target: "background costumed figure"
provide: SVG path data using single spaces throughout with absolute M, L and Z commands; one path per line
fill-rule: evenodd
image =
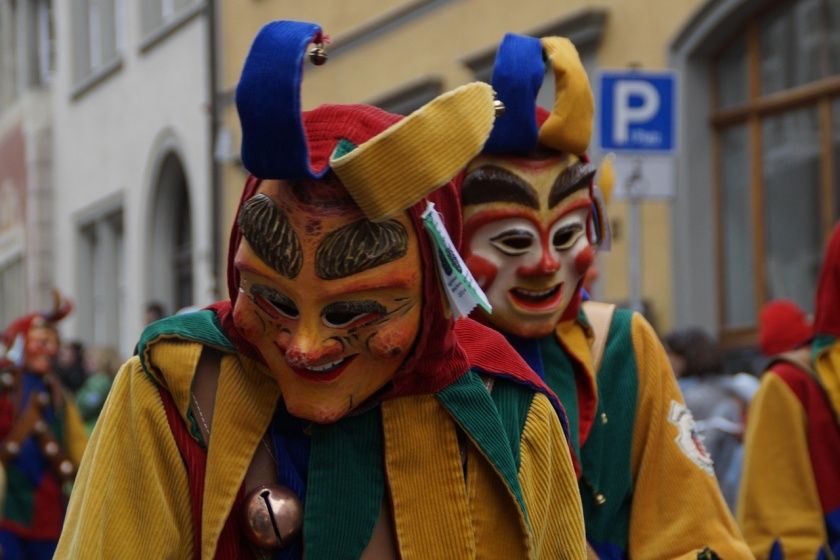
M 751 557 L 716 485 L 711 462 L 695 430 L 691 414 L 684 404 L 663 349 L 650 325 L 639 314 L 594 302 L 582 303 L 581 285 L 598 247 L 608 245 L 609 231 L 601 193 L 592 180 L 597 171 L 584 154 L 591 136 L 593 100 L 587 77 L 574 46 L 566 39 L 554 37 L 539 39 L 508 34 L 497 52 L 492 84 L 508 110 L 497 120 L 484 152 L 469 164 L 462 190 L 466 262 L 493 305 L 492 315 L 480 310 L 478 319 L 502 332 L 559 397 L 570 417 L 571 443 L 582 468 L 580 483 L 588 541 L 600 558 L 690 558 L 719 556 L 730 559 Z M 547 68 L 553 72 L 557 95 L 551 112 L 535 108 L 535 100 Z
M 316 24 L 276 21 L 263 28 L 251 48 L 236 95 L 243 131 L 243 162 L 250 172 L 230 240 L 228 279 L 230 299 L 200 312 L 168 318 L 146 328 L 134 357 L 119 372 L 80 471 L 57 558 L 80 557 L 271 558 L 584 558 L 585 544 L 581 507 L 571 456 L 560 421 L 562 409 L 548 389 L 496 332 L 467 319 L 455 323 L 453 307 L 439 275 L 455 275 L 460 217 L 456 183 L 450 181 L 482 147 L 494 121 L 493 93 L 487 84 L 471 84 L 437 98 L 405 119 L 364 105 L 329 105 L 301 114 L 299 92 L 304 53 L 313 43 L 312 61 L 324 62 L 323 32 Z
M 738 519 L 751 550 L 759 559 L 832 558 L 840 557 L 840 223 L 831 234 L 823 263 L 816 298 L 813 342 L 806 338 L 794 349 L 776 356 L 762 377 L 761 385 L 750 407 L 745 442 L 746 451 L 737 511 Z
M 2 344 L 6 349 L 5 356 L 0 356 L 0 460 L 5 471 L 3 513 L 0 522 L 0 546 L 3 560 L 52 558 L 60 534 L 66 506 L 66 492 L 73 480 L 87 441 L 85 429 L 75 404 L 64 391 L 54 371 L 54 364 L 59 345 L 56 323 L 72 311 L 72 303 L 54 292 L 54 308 L 47 312 L 33 313 L 13 321 L 2 334 Z

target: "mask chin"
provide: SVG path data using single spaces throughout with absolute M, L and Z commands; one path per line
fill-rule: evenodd
M 561 314 L 560 312 L 556 312 L 546 318 L 537 319 L 535 318 L 526 318 L 519 316 L 509 316 L 507 313 L 494 311 L 492 315 L 480 310 L 480 317 L 481 321 L 500 331 L 520 337 L 525 338 L 541 338 L 549 335 L 554 332 L 556 325 Z

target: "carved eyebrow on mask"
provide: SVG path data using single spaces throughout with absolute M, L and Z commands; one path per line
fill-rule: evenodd
M 479 168 L 468 175 L 463 184 L 461 192 L 463 206 L 475 205 L 492 202 L 510 202 L 539 210 L 539 202 L 537 193 L 531 186 L 515 175 L 493 165 L 487 165 Z
M 553 185 L 549 194 L 549 199 L 548 203 L 549 209 L 553 208 L 571 193 L 584 187 L 589 185 L 597 170 L 593 165 L 586 163 L 578 162 L 567 168 L 558 176 Z
M 303 253 L 300 241 L 284 211 L 276 206 L 273 200 L 265 194 L 258 194 L 247 201 L 240 211 L 237 223 L 240 231 L 260 259 L 283 276 L 292 279 L 298 275 L 302 267 Z
M 377 224 L 364 218 L 340 228 L 330 233 L 323 239 L 316 252 L 315 259 L 315 273 L 319 278 L 330 280 L 347 277 L 398 259 L 406 255 L 408 247 L 408 234 L 404 226 L 396 220 L 388 220 Z

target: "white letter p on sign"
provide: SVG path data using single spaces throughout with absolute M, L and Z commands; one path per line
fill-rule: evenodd
M 628 143 L 629 137 L 629 128 L 631 124 L 644 122 L 650 119 L 658 112 L 660 105 L 659 94 L 651 84 L 645 81 L 620 80 L 616 83 L 613 104 L 613 129 L 616 143 Z M 629 102 L 632 97 L 641 98 L 641 104 L 631 107 Z

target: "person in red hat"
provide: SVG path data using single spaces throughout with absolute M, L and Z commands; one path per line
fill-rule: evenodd
M 767 356 L 773 356 L 798 349 L 809 343 L 813 335 L 813 327 L 803 310 L 793 301 L 781 299 L 768 302 L 762 308 L 759 314 L 759 347 L 762 353 Z
M 474 83 L 444 94 L 405 118 L 366 105 L 327 105 L 300 113 L 299 82 L 307 48 L 313 62 L 323 61 L 323 31 L 315 24 L 283 21 L 266 25 L 253 43 L 236 94 L 243 131 L 243 164 L 253 174 L 247 181 L 230 239 L 228 281 L 230 299 L 197 312 L 174 316 L 149 325 L 141 338 L 137 353 L 118 374 L 77 479 L 56 558 L 275 558 L 290 559 L 585 558 L 585 540 L 573 462 L 562 430 L 560 403 L 501 336 L 462 316 L 483 299 L 457 254 L 460 229 L 457 183 L 462 168 L 482 147 L 496 115 L 490 86 Z
M 739 523 L 755 556 L 760 559 L 837 558 L 840 554 L 840 226 L 837 223 L 829 240 L 818 285 L 813 329 L 808 323 L 803 312 L 790 302 L 772 302 L 761 311 L 760 338 L 761 351 L 774 356 L 762 377 L 760 387 L 750 407 L 745 440 L 746 451 L 737 511 Z
M 2 336 L 2 343 L 6 350 L 0 377 L 0 459 L 6 472 L 5 500 L 0 525 L 0 548 L 3 560 L 52 558 L 60 534 L 66 506 L 66 494 L 73 479 L 87 440 L 83 423 L 74 402 L 63 390 L 53 368 L 60 341 L 55 325 L 71 311 L 73 305 L 56 294 L 55 308 L 49 312 L 31 314 L 17 319 L 7 327 Z

